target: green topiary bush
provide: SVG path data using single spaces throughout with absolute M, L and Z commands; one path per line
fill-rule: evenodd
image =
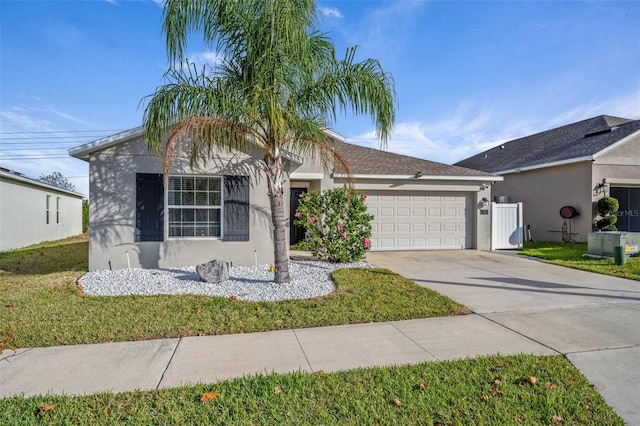
M 596 218 L 595 224 L 597 229 L 600 231 L 617 231 L 617 227 L 614 225 L 617 221 L 617 216 L 613 215 L 619 208 L 619 203 L 617 199 L 612 197 L 605 197 L 597 201 L 598 211 L 600 218 Z
M 294 223 L 305 228 L 307 232 L 307 241 L 309 250 L 320 260 L 331 262 L 351 262 L 361 260 L 365 255 L 370 246 L 371 227 L 372 215 L 368 214 L 365 202 L 367 196 L 352 192 L 350 197 L 347 188 L 337 188 L 321 192 L 315 191 L 301 194 L 295 217 Z

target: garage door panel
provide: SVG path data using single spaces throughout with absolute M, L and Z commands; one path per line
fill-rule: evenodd
M 392 233 L 394 232 L 394 228 L 393 223 L 381 223 L 379 232 L 384 233 Z
M 473 212 L 472 193 L 463 194 L 409 191 L 376 191 L 367 194 L 367 204 L 369 213 L 374 215 L 371 240 L 372 250 L 447 249 L 470 248 Z
M 411 224 L 409 223 L 398 223 L 396 226 L 396 231 L 400 233 L 404 233 L 412 231 L 411 230 Z
M 455 232 L 459 229 L 458 228 L 456 223 L 443 223 L 442 228 L 443 231 L 448 232 Z
M 428 230 L 431 232 L 441 232 L 443 224 L 439 222 L 428 223 Z

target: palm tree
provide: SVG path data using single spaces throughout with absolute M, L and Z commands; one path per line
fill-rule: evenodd
M 273 226 L 275 282 L 289 282 L 284 205 L 284 166 L 283 153 L 290 151 L 300 154 L 319 153 L 325 158 L 335 159 L 325 131 L 339 113 L 370 114 L 381 143 L 385 145 L 395 119 L 395 91 L 392 77 L 383 71 L 378 61 L 371 59 L 355 63 L 356 47 L 348 49 L 343 60 L 337 60 L 332 40 L 315 29 L 317 11 L 314 0 L 168 0 L 164 7 L 163 24 L 170 68 L 165 75 L 167 83 L 149 96 L 143 119 L 148 147 L 157 152 L 163 152 L 166 177 L 177 140 L 186 141 L 190 148 L 192 165 L 203 155 L 209 154 L 214 146 L 232 149 L 246 149 L 247 145 L 259 146 L 265 153 L 261 163 L 267 181 Z M 185 57 L 187 38 L 193 33 L 201 33 L 203 40 L 218 56 L 217 64 L 199 69 Z

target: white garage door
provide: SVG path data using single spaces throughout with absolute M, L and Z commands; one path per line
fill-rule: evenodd
M 380 251 L 393 250 L 458 249 L 472 248 L 473 208 L 471 194 L 463 193 L 388 191 L 378 191 L 376 192 L 367 192 L 367 204 L 369 212 L 374 216 L 372 227 L 371 249 Z

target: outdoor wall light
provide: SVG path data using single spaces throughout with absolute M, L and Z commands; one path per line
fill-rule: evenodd
M 484 196 L 481 200 L 481 202 L 483 207 L 487 207 L 489 204 L 489 200 L 485 197 Z

